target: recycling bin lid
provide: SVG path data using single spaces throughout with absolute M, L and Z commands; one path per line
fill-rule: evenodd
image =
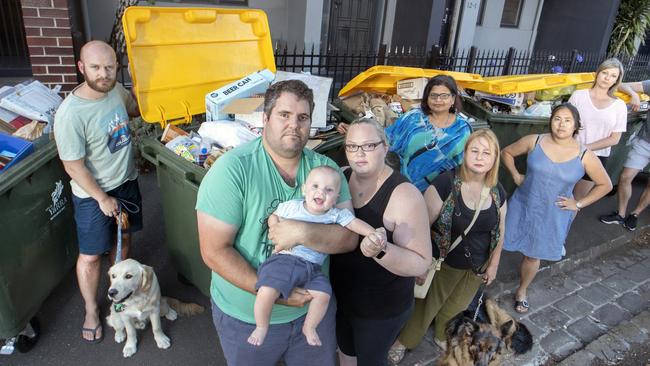
M 567 74 L 538 74 L 514 75 L 491 77 L 486 77 L 481 80 L 465 82 L 463 86 L 467 88 L 482 92 L 500 95 L 516 93 L 522 93 L 560 87 L 573 85 L 585 87 L 590 87 L 594 80 L 594 73 L 569 73 Z
M 133 6 L 126 9 L 122 21 L 133 87 L 144 121 L 152 123 L 160 123 L 164 128 L 167 123 L 189 123 L 192 115 L 205 113 L 205 95 L 219 87 L 262 69 L 276 70 L 267 16 L 262 10 L 245 9 L 152 7 Z
M 351 94 L 356 91 L 369 91 L 392 94 L 396 92 L 396 86 L 397 82 L 402 80 L 421 77 L 430 78 L 439 75 L 447 75 L 452 77 L 463 87 L 465 82 L 482 80 L 481 76 L 477 74 L 431 69 L 395 66 L 387 66 L 379 65 L 374 66 L 359 74 L 346 84 L 339 92 L 339 96 L 345 96 Z

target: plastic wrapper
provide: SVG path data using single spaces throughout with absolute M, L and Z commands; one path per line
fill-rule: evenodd
M 237 121 L 216 121 L 212 122 L 206 122 L 202 123 L 198 131 L 201 136 L 213 140 L 219 145 L 225 147 L 236 147 L 257 138 L 260 134 L 253 131 L 247 124 Z
M 164 145 L 176 154 L 189 161 L 195 163 L 199 163 L 199 147 L 196 142 L 195 142 L 187 136 L 179 136 Z

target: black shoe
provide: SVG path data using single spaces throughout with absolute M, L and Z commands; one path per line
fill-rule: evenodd
M 631 231 L 632 231 L 636 230 L 638 217 L 633 214 L 629 214 L 626 218 L 623 223 L 623 227 Z
M 625 220 L 619 215 L 617 211 L 614 211 L 614 212 L 608 215 L 603 215 L 599 217 L 600 221 L 606 224 L 623 224 Z

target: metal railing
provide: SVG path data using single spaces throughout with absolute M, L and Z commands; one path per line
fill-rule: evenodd
M 330 98 L 335 97 L 343 86 L 358 74 L 375 65 L 405 66 L 474 73 L 484 76 L 553 73 L 594 72 L 602 61 L 611 56 L 606 54 L 588 53 L 577 50 L 569 51 L 553 51 L 543 50 L 531 52 L 512 48 L 505 50 L 482 50 L 475 47 L 451 53 L 436 46 L 430 48 L 390 47 L 383 45 L 376 51 L 364 51 L 353 53 L 337 53 L 330 50 L 311 48 L 307 49 L 276 47 L 274 52 L 277 69 L 295 72 L 305 71 L 315 75 L 326 76 L 334 79 Z M 631 81 L 650 79 L 650 54 L 620 58 L 625 68 L 625 81 Z

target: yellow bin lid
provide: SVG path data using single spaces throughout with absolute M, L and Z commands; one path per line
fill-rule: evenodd
M 547 89 L 552 88 L 589 83 L 593 83 L 594 79 L 594 73 L 571 73 L 569 74 L 541 74 L 519 75 L 513 75 L 493 77 L 487 77 L 482 80 L 466 82 L 463 87 L 483 92 L 499 95 L 517 93 L 522 93 Z
M 276 70 L 267 16 L 262 10 L 244 9 L 145 7 L 132 6 L 126 9 L 122 20 L 134 89 L 144 120 L 151 123 L 160 123 L 164 128 L 167 123 L 190 123 L 192 115 L 205 113 L 205 95 L 219 87 L 262 69 Z
M 365 91 L 383 93 L 395 93 L 397 82 L 405 79 L 418 78 L 422 77 L 426 78 L 430 78 L 437 75 L 448 75 L 454 78 L 459 85 L 464 86 L 464 82 L 482 80 L 481 75 L 467 73 L 430 69 L 394 66 L 385 66 L 381 65 L 372 67 L 359 74 L 344 86 L 339 92 L 339 96 L 343 96 L 348 95 L 356 91 Z

